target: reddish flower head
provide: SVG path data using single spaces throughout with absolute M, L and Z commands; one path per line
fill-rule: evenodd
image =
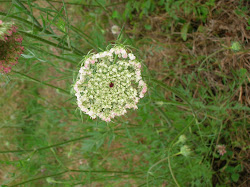
M 1 19 L 0 21 L 0 73 L 9 73 L 11 70 L 12 66 L 16 65 L 18 62 L 19 57 L 20 57 L 24 50 L 24 46 L 23 48 L 22 43 L 23 37 L 18 34 L 17 33 L 17 27 L 13 25 L 14 24 L 7 22 L 3 22 Z
M 226 146 L 224 145 L 218 145 L 216 146 L 217 150 L 222 157 L 227 151 L 226 150 Z

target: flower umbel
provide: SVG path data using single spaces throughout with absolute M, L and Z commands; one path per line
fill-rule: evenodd
M 107 51 L 106 51 L 86 57 L 82 62 L 82 67 L 80 68 L 78 78 L 74 86 L 78 104 L 81 110 L 90 116 L 94 119 L 98 116 L 104 121 L 108 122 L 116 116 L 124 115 L 128 111 L 125 109 L 137 109 L 137 104 L 140 98 L 143 98 L 147 90 L 147 84 L 142 80 L 141 73 L 141 65 L 132 53 L 127 53 L 126 49 L 122 47 L 114 47 Z
M 12 66 L 16 65 L 18 62 L 18 60 L 24 49 L 25 48 L 21 45 L 22 43 L 23 38 L 15 32 L 17 32 L 17 27 L 12 24 L 14 23 L 7 22 L 3 22 L 1 19 L 0 21 L 0 73 L 9 73 L 11 70 Z
M 216 148 L 219 154 L 222 156 L 227 152 L 226 149 L 225 145 L 217 145 Z

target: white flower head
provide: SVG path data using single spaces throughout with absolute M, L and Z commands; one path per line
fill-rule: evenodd
M 120 29 L 117 25 L 113 25 L 111 28 L 111 30 L 112 34 L 117 35 L 115 34 L 119 35 L 120 33 Z
M 74 86 L 75 94 L 77 97 L 77 102 L 80 109 L 94 119 L 98 116 L 98 117 L 107 122 L 110 122 L 112 118 L 126 114 L 128 108 L 138 109 L 137 104 L 140 98 L 144 97 L 147 90 L 147 85 L 142 79 L 140 70 L 138 67 L 139 62 L 132 53 L 127 53 L 126 48 L 118 46 L 106 51 L 92 55 L 82 61 L 82 67 L 80 68 L 78 78 Z M 130 63 L 132 59 L 134 63 Z

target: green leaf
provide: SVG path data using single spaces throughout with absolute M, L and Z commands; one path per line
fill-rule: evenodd
M 224 170 L 230 173 L 234 173 L 235 169 L 234 171 L 234 167 L 230 166 L 226 166 L 228 167 Z
M 233 173 L 231 176 L 232 180 L 235 182 L 237 182 L 239 179 L 239 174 L 237 173 Z
M 184 24 L 181 30 L 181 36 L 184 41 L 188 40 L 187 39 L 187 35 L 188 29 L 190 23 L 185 23 L 187 24 Z

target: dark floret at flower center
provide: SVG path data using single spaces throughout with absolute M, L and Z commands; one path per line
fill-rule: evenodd
M 113 87 L 115 85 L 111 82 L 109 85 L 109 87 Z

